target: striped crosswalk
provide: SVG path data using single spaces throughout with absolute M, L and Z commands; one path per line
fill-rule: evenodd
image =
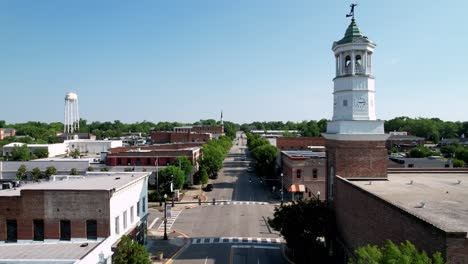
M 177 218 L 183 210 L 182 208 L 178 209 L 179 208 L 172 208 L 170 211 L 170 216 L 167 217 L 167 230 L 169 231 L 175 222 Z M 164 232 L 164 222 L 163 220 L 157 230 L 159 232 Z
M 243 243 L 264 244 L 279 244 L 283 241 L 279 238 L 270 238 L 248 237 L 206 237 L 204 238 L 191 238 L 191 243 L 194 244 L 208 244 L 229 243 Z
M 216 202 L 215 200 L 215 205 L 266 205 L 270 204 L 268 202 L 264 202 L 248 201 L 224 201 Z M 211 205 L 213 204 L 211 203 L 210 203 Z

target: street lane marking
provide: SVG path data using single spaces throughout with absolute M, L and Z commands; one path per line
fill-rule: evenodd
M 213 237 L 205 238 L 201 237 L 203 238 L 191 238 L 192 244 L 215 244 L 224 243 L 245 244 L 280 244 L 281 242 L 281 238 L 268 238 L 246 237 L 225 237 L 217 238 Z
M 233 245 L 230 247 L 235 248 L 246 248 L 263 249 L 276 249 L 274 250 L 282 249 L 278 246 L 264 246 L 248 245 Z
M 160 218 L 157 217 L 157 219 L 156 217 L 150 225 L 148 229 L 153 229 L 151 228 L 155 225 L 156 221 Z

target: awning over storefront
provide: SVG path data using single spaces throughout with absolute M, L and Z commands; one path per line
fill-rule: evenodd
M 291 185 L 288 190 L 288 192 L 305 192 L 305 185 L 293 184 L 295 185 Z

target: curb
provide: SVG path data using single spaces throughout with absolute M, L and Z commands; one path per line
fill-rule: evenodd
M 203 198 L 203 202 L 206 202 L 208 199 L 204 192 L 201 192 L 200 196 L 204 197 Z
M 286 254 L 286 247 L 287 247 L 284 243 L 282 246 L 282 255 L 285 260 L 290 264 L 296 264 L 288 258 Z
M 163 263 L 164 264 L 168 264 L 172 263 L 173 259 L 174 258 L 178 257 L 190 244 L 190 237 L 185 234 L 181 232 L 177 231 L 174 230 L 174 232 L 179 234 L 183 236 L 184 238 L 184 245 L 179 248 L 174 254 L 166 259 Z

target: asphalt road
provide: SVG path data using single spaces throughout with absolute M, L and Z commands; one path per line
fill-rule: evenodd
M 246 139 L 239 139 L 239 133 L 233 147 L 225 160 L 223 168 L 219 173 L 218 179 L 210 180 L 215 188 L 206 194 L 209 199 L 223 200 L 230 201 L 229 204 L 204 205 L 183 211 L 173 225 L 173 229 L 182 232 L 190 237 L 192 242 L 183 252 L 174 259 L 173 263 L 225 263 L 234 264 L 288 263 L 282 258 L 281 247 L 281 236 L 268 225 L 267 219 L 273 215 L 275 205 L 271 203 L 272 199 L 271 188 L 263 182 L 252 172 L 247 171 L 250 162 L 245 153 Z

